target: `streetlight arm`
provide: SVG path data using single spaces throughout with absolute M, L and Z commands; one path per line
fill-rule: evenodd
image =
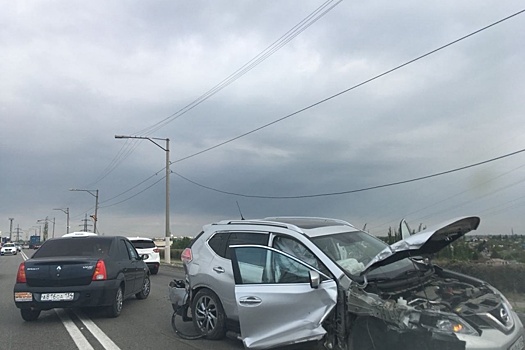
M 71 191 L 80 191 L 87 192 L 93 196 L 95 197 L 98 195 L 94 194 L 99 192 L 97 191 L 99 190 L 94 190 L 78 189 L 72 188 L 68 190 Z M 63 209 L 58 209 L 61 210 Z M 94 193 L 92 192 L 96 192 Z
M 168 142 L 169 142 L 169 139 L 149 137 L 137 136 L 116 135 L 115 134 L 115 138 L 118 139 L 143 139 L 148 140 L 150 141 L 163 150 L 167 152 L 170 151 L 166 148 L 165 148 L 153 140 L 162 140 Z

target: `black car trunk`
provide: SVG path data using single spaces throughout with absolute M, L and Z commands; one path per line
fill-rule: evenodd
M 25 266 L 27 285 L 35 287 L 49 287 L 72 286 L 81 286 L 90 284 L 97 264 L 98 259 L 79 257 L 64 257 L 59 260 L 35 259 L 26 262 Z

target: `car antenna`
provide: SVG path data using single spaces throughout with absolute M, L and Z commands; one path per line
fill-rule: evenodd
M 241 220 L 245 220 L 244 218 L 240 207 L 238 201 L 236 201 L 237 206 L 241 217 Z

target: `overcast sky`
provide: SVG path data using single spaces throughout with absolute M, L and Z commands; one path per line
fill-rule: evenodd
M 95 190 L 99 190 L 98 232 L 107 235 L 162 237 L 165 232 L 165 141 L 115 139 L 115 135 L 147 136 L 170 140 L 170 203 L 171 233 L 175 236 L 194 236 L 206 224 L 219 220 L 240 218 L 237 202 L 245 218 L 291 215 L 331 217 L 346 220 L 377 235 L 384 235 L 404 217 L 414 229 L 421 223 L 430 226 L 457 216 L 474 215 L 482 217 L 478 233 L 525 234 L 525 152 L 428 179 L 382 187 L 483 162 L 524 149 L 525 39 L 525 12 L 458 42 L 454 41 L 525 9 L 524 1 L 340 1 L 146 1 L 0 1 L 0 229 L 4 237 L 9 234 L 11 217 L 14 231 L 19 228 L 23 238 L 40 230 L 37 220 L 55 220 L 55 237 L 66 232 L 66 207 L 70 212 L 70 231 L 79 231 L 85 216 L 94 214 Z M 427 53 L 432 54 L 388 72 Z M 90 192 L 71 192 L 71 188 L 94 190 Z

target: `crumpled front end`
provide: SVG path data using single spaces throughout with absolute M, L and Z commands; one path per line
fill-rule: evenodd
M 370 283 L 366 286 L 354 284 L 347 290 L 347 307 L 349 312 L 357 316 L 370 316 L 383 321 L 387 326 L 387 334 L 382 335 L 388 338 L 392 345 L 389 349 L 396 349 L 395 344 L 401 348 L 411 342 L 411 349 L 418 343 L 425 346 L 421 349 L 506 349 L 519 350 L 523 349 L 523 326 L 507 300 L 496 289 L 480 281 L 461 275 L 439 269 L 440 274 L 435 274 L 419 286 L 402 288 L 389 288 L 377 283 Z

